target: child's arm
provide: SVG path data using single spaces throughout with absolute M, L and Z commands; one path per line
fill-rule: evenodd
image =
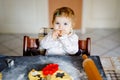
M 73 34 L 70 36 L 65 35 L 59 38 L 61 43 L 62 43 L 63 47 L 63 48 L 67 53 L 71 54 L 75 54 L 78 50 L 78 36 L 75 34 Z
M 46 37 L 45 35 L 45 39 L 44 37 L 40 42 L 40 47 L 45 48 L 43 49 L 48 49 L 55 46 L 55 40 L 53 38 L 52 33 L 49 33 Z M 53 46 L 53 44 L 54 44 L 54 45 Z

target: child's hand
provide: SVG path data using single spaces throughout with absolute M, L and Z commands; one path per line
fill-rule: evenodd
M 59 30 L 59 32 L 58 36 L 60 37 L 64 35 L 69 34 L 64 30 Z
M 57 39 L 59 34 L 59 30 L 54 30 L 52 35 L 53 39 Z
M 62 36 L 68 34 L 65 30 L 55 30 L 53 33 L 53 39 L 57 39 L 57 38 Z

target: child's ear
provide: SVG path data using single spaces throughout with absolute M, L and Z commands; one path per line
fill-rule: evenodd
M 72 23 L 72 28 L 74 28 L 75 27 L 75 23 L 73 21 Z

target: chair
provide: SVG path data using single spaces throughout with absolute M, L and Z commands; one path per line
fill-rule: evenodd
M 85 54 L 89 56 L 90 56 L 91 50 L 91 38 L 87 37 L 89 38 L 87 38 L 84 40 L 79 40 L 78 42 L 79 48 L 79 50 L 78 53 L 79 51 L 83 54 L 81 55 Z
M 31 56 L 40 55 L 44 55 L 45 52 L 43 51 L 40 52 L 39 47 L 39 43 L 40 45 L 39 40 L 38 38 L 32 38 L 28 36 L 24 36 L 23 43 L 23 56 Z
M 41 50 L 43 51 L 39 50 L 39 45 L 40 47 L 39 43 L 40 45 L 39 40 L 38 38 L 32 38 L 28 36 L 24 36 L 23 43 L 23 56 L 30 56 L 41 55 L 45 55 L 45 51 L 47 50 Z M 79 40 L 78 43 L 79 47 L 79 51 L 74 55 L 77 56 L 78 56 L 82 54 L 88 54 L 86 55 L 90 56 L 91 48 L 91 39 L 90 38 L 86 38 L 86 40 Z

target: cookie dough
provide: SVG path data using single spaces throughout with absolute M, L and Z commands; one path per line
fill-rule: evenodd
M 44 67 L 41 71 L 38 71 L 34 69 L 31 70 L 28 75 L 29 80 L 72 80 L 72 77 L 64 71 L 60 69 L 59 70 L 58 64 L 48 64 L 48 65 Z
M 0 80 L 2 80 L 2 73 L 0 71 Z
M 51 78 L 46 80 L 72 80 L 71 76 L 66 73 L 66 72 L 62 70 L 59 70 L 57 71 L 52 75 L 48 77 Z
M 46 80 L 44 79 L 45 77 L 42 72 L 43 71 L 37 71 L 34 69 L 33 69 L 29 72 L 28 76 L 29 80 Z

